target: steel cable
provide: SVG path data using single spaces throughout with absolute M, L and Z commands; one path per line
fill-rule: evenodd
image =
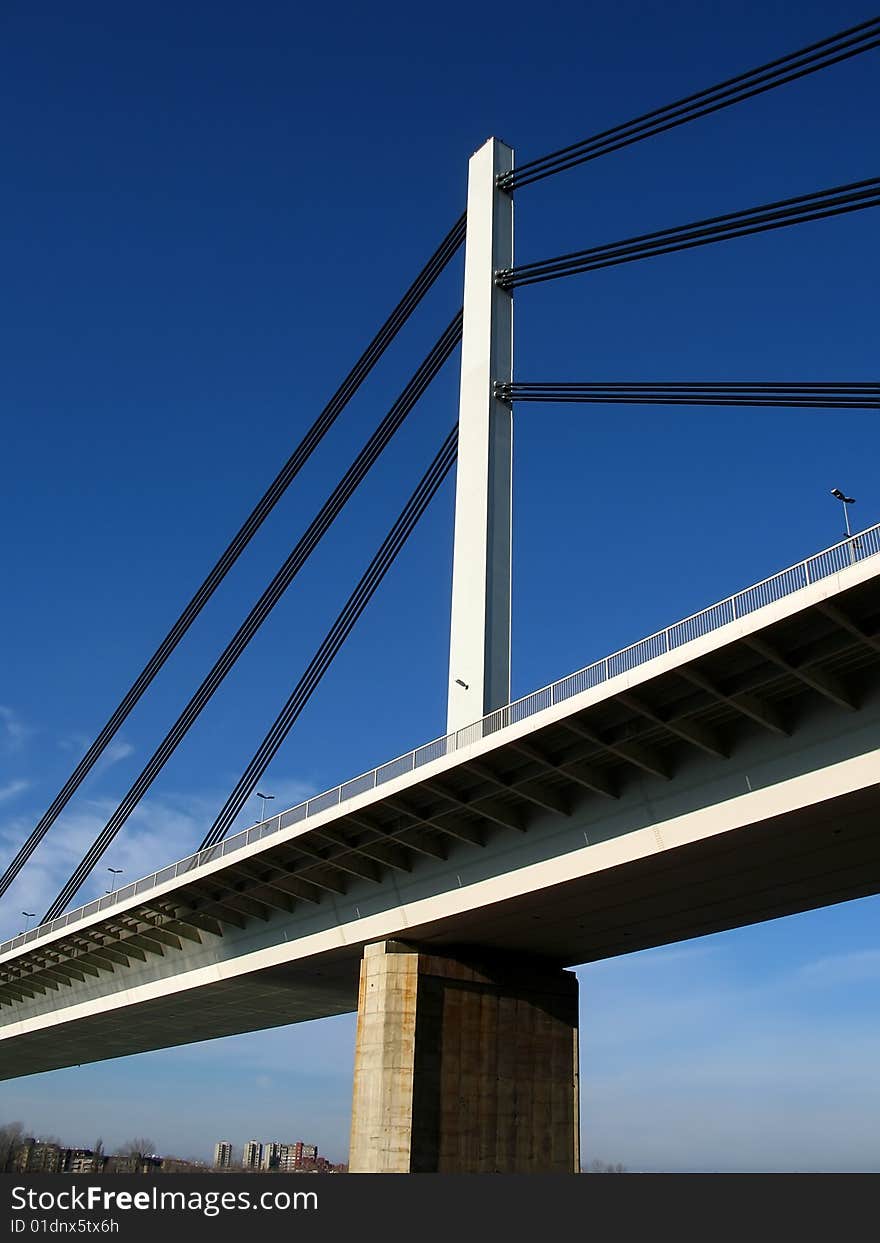
M 496 284 L 509 289 L 661 255 L 859 210 L 880 205 L 880 177 L 864 180 L 678 226 L 499 271 L 496 275 Z
M 460 310 L 431 350 L 406 387 L 372 435 L 232 638 L 91 846 L 46 913 L 43 922 L 53 919 L 62 912 L 134 809 L 243 651 L 351 496 L 460 341 L 462 317 Z
M 388 570 L 403 547 L 451 468 L 457 456 L 457 425 L 451 431 L 318 649 L 225 803 L 198 849 L 212 846 L 224 838 L 290 731 L 335 657 L 365 609 Z
M 763 93 L 880 46 L 880 16 L 867 21 L 729 79 L 553 152 L 520 165 L 509 173 L 499 176 L 499 185 L 511 191 L 592 160 Z
M 0 898 L 4 894 L 78 789 L 113 738 L 267 517 L 352 397 L 460 247 L 465 237 L 466 215 L 462 215 L 447 234 L 277 475 L 166 635 L 0 878 Z
M 629 383 L 573 382 L 549 383 L 516 381 L 495 386 L 495 394 L 503 400 L 515 402 L 741 406 L 768 406 L 800 408 L 880 409 L 880 383 L 712 382 L 645 382 Z

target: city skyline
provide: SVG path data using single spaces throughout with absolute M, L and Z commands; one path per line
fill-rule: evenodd
M 251 1140 L 245 1141 L 241 1148 L 240 1168 L 251 1172 L 276 1170 L 280 1172 L 292 1172 L 300 1169 L 304 1165 L 318 1160 L 319 1154 L 317 1145 L 298 1140 L 286 1142 L 281 1141 Z M 228 1141 L 219 1141 L 215 1149 L 215 1165 L 222 1145 L 228 1144 Z M 234 1164 L 234 1147 L 229 1157 Z
M 142 1137 L 130 1140 L 118 1148 L 111 1144 L 109 1152 L 101 1136 L 90 1147 L 66 1143 L 53 1133 L 31 1134 L 21 1123 L 0 1119 L 0 1172 L 12 1170 L 20 1172 L 125 1173 L 159 1171 L 164 1172 L 188 1169 L 262 1173 L 335 1172 L 344 1167 L 344 1162 L 331 1162 L 319 1152 L 317 1145 L 300 1140 L 287 1142 L 267 1141 L 246 1141 L 239 1150 L 228 1139 L 215 1142 L 212 1162 L 162 1152 L 150 1141 Z

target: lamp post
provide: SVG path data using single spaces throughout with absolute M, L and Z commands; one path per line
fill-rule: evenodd
M 842 503 L 845 518 L 846 536 L 849 541 L 849 555 L 850 563 L 854 563 L 856 550 L 859 546 L 859 541 L 852 538 L 852 534 L 849 516 L 849 511 L 848 506 L 855 503 L 855 498 L 849 496 L 845 494 L 838 488 L 833 488 L 830 494 Z
M 838 488 L 833 488 L 830 494 L 842 503 L 845 519 L 846 532 L 847 538 L 851 538 L 852 535 L 850 523 L 848 506 L 855 503 L 855 499 L 846 495 Z
M 275 796 L 272 794 L 265 794 L 258 791 L 257 796 L 261 801 L 260 823 L 265 822 L 265 807 L 267 802 L 274 800 Z
M 114 892 L 116 883 L 116 877 L 122 873 L 124 869 L 108 867 L 107 871 L 112 874 L 111 886 L 107 893 L 111 894 Z
M 35 913 L 32 912 L 22 911 L 22 915 L 26 917 L 26 923 L 24 931 L 27 932 L 29 929 L 29 925 L 30 919 L 35 917 Z

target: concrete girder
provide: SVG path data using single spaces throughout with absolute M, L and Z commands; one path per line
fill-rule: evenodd
M 240 930 L 245 929 L 249 917 L 223 903 L 222 900 L 207 899 L 203 892 L 185 888 L 175 894 L 175 898 L 184 897 L 186 904 L 186 917 L 195 920 L 206 919 L 210 922 L 214 922 Z
M 231 874 L 242 878 L 245 883 L 240 890 L 231 885 L 231 892 L 243 893 L 271 909 L 290 914 L 295 908 L 294 895 L 277 885 L 274 880 L 268 878 L 273 874 L 258 863 L 252 864 L 246 859 L 228 867 Z
M 607 798 L 614 799 L 619 797 L 607 776 L 600 771 L 578 759 L 559 759 L 520 739 L 512 744 L 514 749 L 547 770 L 557 772 L 586 789 Z
M 189 888 L 210 902 L 221 904 L 250 918 L 254 917 L 268 923 L 270 909 L 269 905 L 250 897 L 236 888 L 228 882 L 224 883 L 219 874 L 215 874 L 189 882 Z M 219 892 L 214 891 L 207 886 L 214 886 Z
M 409 827 L 401 830 L 387 830 L 382 828 L 370 819 L 362 814 L 358 813 L 346 812 L 343 818 L 358 827 L 374 833 L 376 842 L 387 842 L 391 844 L 398 844 L 405 849 L 433 860 L 445 860 L 446 855 L 440 848 L 427 845 L 423 842 L 417 844 L 407 839 L 402 835 L 414 833 L 415 829 Z
M 315 830 L 315 835 L 334 845 L 343 847 L 345 852 L 351 852 L 372 860 L 387 868 L 398 871 L 407 873 L 412 871 L 412 866 L 404 861 L 399 853 L 395 853 L 392 847 L 391 853 L 376 850 L 374 843 L 370 842 L 366 843 L 361 842 L 356 845 L 349 842 L 343 837 L 337 837 L 327 829 Z
M 22 991 L 32 998 L 38 993 L 45 996 L 46 991 L 46 987 L 40 984 L 38 980 L 31 974 L 26 975 L 20 974 L 5 980 L 0 986 L 12 988 Z
M 804 684 L 813 689 L 838 706 L 849 711 L 856 711 L 858 706 L 839 678 L 830 673 L 803 665 L 797 665 L 766 639 L 753 635 L 745 637 L 744 642 L 757 653 L 792 675 Z
M 185 921 L 180 921 L 171 917 L 166 917 L 166 921 L 162 926 L 162 930 L 170 933 L 176 936 L 198 944 L 202 944 L 202 938 L 198 929 L 194 928 Z
M 453 825 L 447 824 L 447 818 L 451 813 L 447 811 L 431 812 L 420 811 L 396 796 L 386 800 L 388 808 L 410 818 L 416 825 L 436 829 L 454 840 L 483 849 L 487 843 L 486 833 L 481 828 L 465 826 L 457 822 Z M 460 809 L 473 810 L 466 801 L 451 796 L 450 800 Z
M 196 930 L 219 937 L 223 937 L 223 927 L 220 919 L 187 910 L 183 911 L 174 906 L 169 907 L 162 904 L 160 900 L 142 903 L 145 909 L 153 911 L 159 915 L 170 919 L 179 924 L 184 924 Z
M 714 732 L 693 721 L 686 721 L 663 716 L 638 696 L 628 692 L 615 697 L 624 706 L 660 726 L 671 734 L 688 742 L 716 758 L 729 758 L 727 753 L 715 737 Z
M 21 977 L 15 978 L 25 978 L 33 981 L 40 986 L 43 992 L 49 987 L 54 991 L 59 991 L 59 981 L 40 967 L 33 971 L 26 973 L 22 973 Z
M 62 957 L 54 960 L 47 954 L 43 954 L 46 963 L 45 970 L 50 970 L 58 974 L 63 974 L 80 983 L 85 982 L 85 974 L 75 967 L 71 961 Z
M 318 867 L 323 866 L 324 870 L 332 869 L 332 864 L 325 860 L 320 864 L 305 857 L 298 848 L 294 849 L 291 844 L 285 843 L 273 849 L 273 857 L 288 861 L 292 864 L 288 875 L 301 882 L 336 896 L 343 896 L 346 892 L 345 881 L 333 882 L 325 876 L 320 880 L 311 875 Z
M 137 916 L 140 926 L 139 935 L 155 940 L 168 947 L 181 951 L 183 946 L 179 936 L 143 917 Z
M 394 811 L 409 817 L 418 824 L 433 828 L 453 838 L 470 845 L 485 848 L 486 840 L 481 830 L 476 828 L 470 829 L 460 824 L 449 825 L 444 821 L 450 812 L 433 813 L 420 811 L 398 796 L 394 796 L 385 800 L 387 806 Z M 444 788 L 432 782 L 425 782 L 425 788 L 446 798 L 461 809 L 474 810 L 466 801 L 446 792 Z M 503 827 L 514 827 L 502 821 Z M 478 815 L 485 814 L 477 811 Z
M 60 985 L 71 986 L 74 978 L 73 976 L 61 970 L 44 966 L 39 969 L 39 974 L 42 979 L 57 989 Z
M 752 694 L 744 693 L 728 694 L 709 678 L 699 671 L 692 665 L 685 665 L 677 671 L 684 680 L 702 690 L 711 697 L 732 707 L 742 715 L 778 735 L 789 736 L 790 732 L 785 726 L 775 708 Z
M 97 946 L 95 952 L 108 959 L 112 962 L 126 967 L 130 967 L 131 956 L 116 945 L 110 945 L 102 943 Z
M 99 969 L 107 972 L 111 974 L 115 971 L 116 965 L 110 958 L 102 953 L 100 949 L 90 946 L 87 947 L 81 943 L 79 943 L 82 950 L 77 956 L 77 962 L 84 962 L 91 963 Z
M 272 889 L 288 898 L 299 899 L 314 905 L 319 905 L 321 900 L 321 889 L 309 880 L 294 878 L 282 868 L 274 866 L 267 868 L 262 864 L 245 860 L 237 869 L 239 874 L 247 875 L 253 880 L 253 890 Z
M 861 644 L 875 652 L 880 652 L 880 636 L 867 633 L 864 629 L 855 623 L 839 606 L 824 602 L 817 606 L 819 611 L 826 616 L 842 629 L 857 639 Z
M 571 816 L 571 810 L 563 799 L 541 788 L 535 789 L 535 782 L 517 781 L 503 777 L 486 764 L 474 761 L 468 761 L 463 766 L 493 785 L 549 812 L 567 817 Z
M 653 750 L 640 744 L 628 742 L 616 743 L 605 739 L 593 730 L 574 719 L 563 721 L 565 729 L 590 742 L 597 748 L 624 760 L 647 773 L 665 780 L 671 780 L 671 775 L 666 764 Z
M 312 850 L 305 846 L 300 839 L 295 839 L 287 844 L 288 848 L 299 853 L 316 865 L 333 868 L 373 884 L 381 884 L 381 877 L 374 868 L 362 867 L 357 867 L 350 863 L 341 863 L 339 854 L 326 857 L 316 850 Z
M 164 956 L 163 944 L 158 939 L 147 936 L 140 932 L 138 923 L 125 922 L 119 919 L 112 921 L 107 921 L 108 925 L 118 928 L 125 936 L 125 943 L 148 953 L 158 956 Z
M 442 782 L 435 780 L 426 780 L 423 787 L 455 805 L 506 829 L 522 833 L 527 831 L 527 825 L 517 818 L 513 812 L 482 796 L 465 795 L 459 794 Z M 447 832 L 454 832 L 443 825 L 438 823 L 438 827 Z M 486 844 L 479 841 L 473 844 Z M 444 816 L 450 814 L 440 812 Z

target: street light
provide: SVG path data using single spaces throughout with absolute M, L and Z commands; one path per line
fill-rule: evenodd
M 31 912 L 22 911 L 21 913 L 26 917 L 26 925 L 24 931 L 27 932 L 29 928 L 29 923 L 30 919 L 35 917 L 35 913 Z
M 852 534 L 850 524 L 848 506 L 855 503 L 855 499 L 846 495 L 838 488 L 833 488 L 830 494 L 842 503 L 844 512 L 847 538 L 851 538 Z
M 264 822 L 266 818 L 265 815 L 265 807 L 267 802 L 274 800 L 275 796 L 272 794 L 265 794 L 258 791 L 256 796 L 261 799 L 261 806 L 260 823 Z
M 119 869 L 108 867 L 107 871 L 112 874 L 111 888 L 105 892 L 111 894 L 115 891 L 116 877 L 122 873 L 123 869 L 119 868 Z

